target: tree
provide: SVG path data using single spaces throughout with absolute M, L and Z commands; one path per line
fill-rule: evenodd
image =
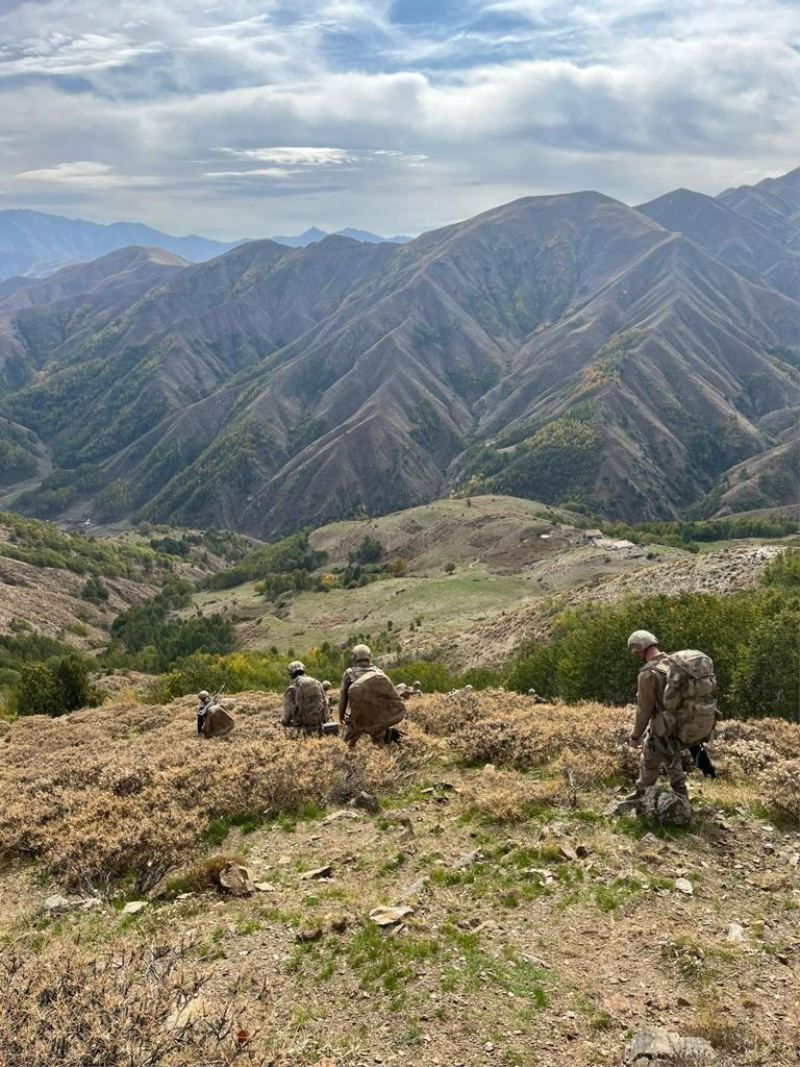
M 97 692 L 91 684 L 88 664 L 77 654 L 73 654 L 43 662 L 39 661 L 25 664 L 21 672 L 18 697 L 18 714 L 23 715 L 41 714 L 56 717 L 81 707 L 96 705 L 99 701 Z
M 51 667 L 43 662 L 33 662 L 22 665 L 18 696 L 18 714 L 23 715 L 46 715 L 54 717 L 64 713 L 60 700 L 57 682 Z

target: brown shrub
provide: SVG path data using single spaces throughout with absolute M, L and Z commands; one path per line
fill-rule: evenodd
M 93 958 L 74 945 L 52 946 L 36 955 L 9 954 L 0 964 L 4 994 L 0 1001 L 0 1048 L 8 1065 L 58 1065 L 62 1067 L 82 1067 L 101 1063 L 106 1067 L 223 1067 L 233 1061 L 238 1049 L 237 1034 L 240 1021 L 233 1006 L 216 1005 L 210 997 L 201 1012 L 190 1009 L 201 1004 L 206 979 L 197 966 L 189 961 L 189 944 L 160 950 L 137 947 L 111 957 Z M 246 1054 L 235 1062 L 254 1062 Z
M 0 784 L 0 856 L 39 858 L 70 888 L 105 889 L 116 880 L 133 874 L 137 892 L 151 888 L 172 867 L 187 860 L 200 843 L 210 819 L 297 811 L 307 805 L 341 804 L 362 791 L 382 792 L 396 785 L 407 771 L 438 746 L 410 725 L 404 745 L 389 750 L 361 744 L 353 753 L 334 738 L 298 740 L 284 736 L 274 696 L 244 693 L 237 698 L 237 729 L 229 741 L 204 743 L 195 737 L 193 700 L 187 697 L 163 708 L 111 704 L 55 720 L 33 717 L 15 722 L 4 750 L 6 772 Z
M 760 792 L 763 803 L 772 816 L 789 821 L 800 828 L 800 757 L 775 763 L 762 773 L 759 780 Z
M 469 793 L 459 798 L 459 808 L 462 813 L 487 819 L 497 822 L 520 822 L 530 817 L 535 808 L 561 805 L 567 798 L 566 780 L 559 778 L 550 778 L 540 781 L 520 779 L 518 775 L 501 772 L 478 776 L 471 780 Z

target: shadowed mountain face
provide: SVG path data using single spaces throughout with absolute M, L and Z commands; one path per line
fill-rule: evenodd
M 70 263 L 92 260 L 111 252 L 134 245 L 156 247 L 191 261 L 204 261 L 220 254 L 234 245 L 196 236 L 174 237 L 138 223 L 116 223 L 105 225 L 28 210 L 0 210 L 0 280 L 21 276 L 40 277 L 49 274 Z
M 629 520 L 668 517 L 701 500 L 713 508 L 728 469 L 770 452 L 786 467 L 785 433 L 800 402 L 799 306 L 790 293 L 795 254 L 719 201 L 680 191 L 636 210 L 596 193 L 527 198 L 401 245 L 367 244 L 334 235 L 303 249 L 253 241 L 207 263 L 192 266 L 151 251 L 133 248 L 13 292 L 0 302 L 0 375 L 8 393 L 0 411 L 39 458 L 45 448 L 54 470 L 15 506 L 58 517 L 128 518 L 235 527 L 262 537 L 363 512 L 378 513 L 413 505 L 460 487 L 576 504 Z

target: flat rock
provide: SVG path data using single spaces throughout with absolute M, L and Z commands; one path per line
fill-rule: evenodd
M 331 865 L 326 865 L 322 867 L 304 872 L 300 876 L 300 880 L 303 881 L 328 879 L 332 877 L 333 873 L 333 869 Z
M 404 906 L 380 906 L 374 909 L 369 913 L 369 917 L 376 925 L 384 927 L 393 925 L 400 922 L 414 911 L 413 907 L 402 905 Z
M 675 880 L 675 886 L 676 890 L 685 895 L 693 895 L 694 891 L 693 884 L 687 879 L 682 877 Z
M 122 910 L 122 913 L 128 915 L 138 914 L 148 906 L 148 901 L 138 900 L 136 901 L 131 901 L 125 904 Z
M 683 1037 L 662 1027 L 658 1027 L 636 1033 L 626 1047 L 624 1061 L 625 1067 L 710 1067 L 718 1062 L 716 1053 L 710 1044 L 703 1039 L 694 1037 Z

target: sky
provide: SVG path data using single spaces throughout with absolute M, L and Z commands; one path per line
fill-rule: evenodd
M 173 233 L 196 232 L 223 239 L 297 233 L 314 224 L 331 231 L 351 225 L 387 235 L 419 233 L 523 196 L 596 189 L 635 204 L 682 185 L 709 193 L 783 173 L 800 164 L 800 0 L 207 0 L 0 0 L 0 208 L 25 207 L 99 221 L 138 220 Z

